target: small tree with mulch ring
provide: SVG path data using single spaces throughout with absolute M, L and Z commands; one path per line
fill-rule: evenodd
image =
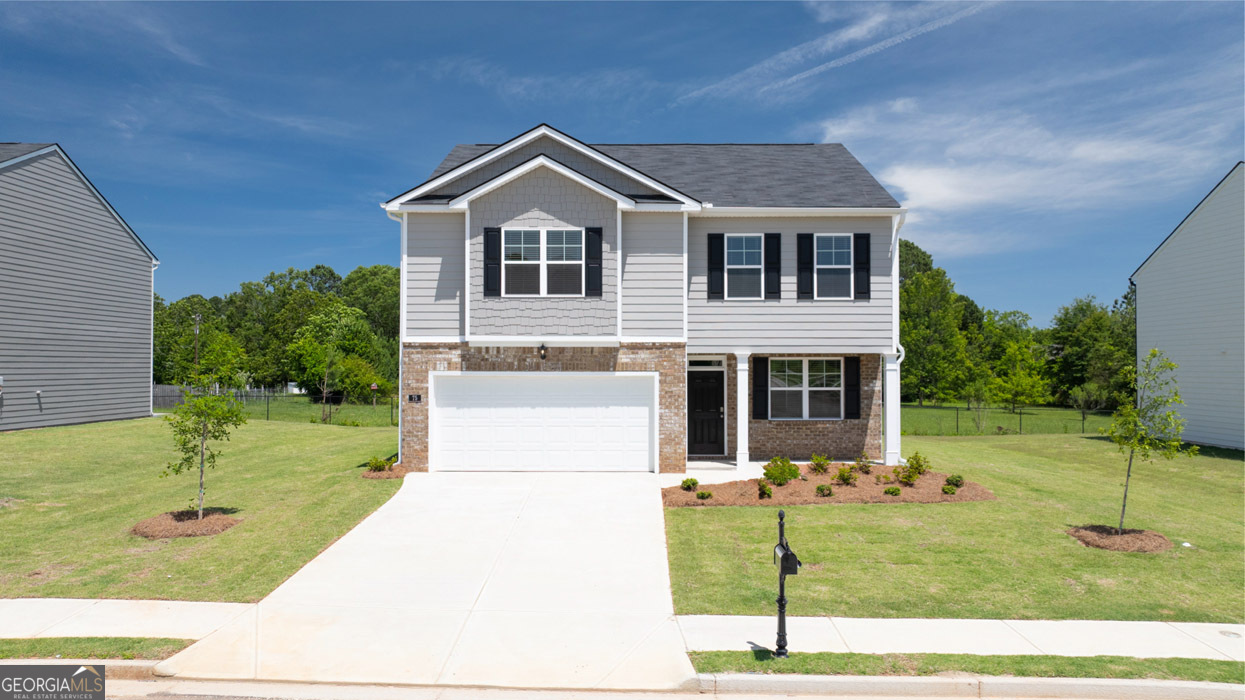
M 194 380 L 192 389 L 186 393 L 183 403 L 175 408 L 173 414 L 166 418 L 172 428 L 177 449 L 183 455 L 179 461 L 168 463 L 161 477 L 176 475 L 194 468 L 197 461 L 199 474 L 198 507 L 198 519 L 203 520 L 204 482 L 206 468 L 215 466 L 219 451 L 213 447 L 212 442 L 228 440 L 231 429 L 242 425 L 247 421 L 241 403 L 236 400 L 232 391 L 221 393 L 214 391 L 214 384 L 210 378 L 198 375 Z

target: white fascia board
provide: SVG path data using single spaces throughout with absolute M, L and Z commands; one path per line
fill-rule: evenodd
M 418 187 L 382 204 L 384 206 L 402 203 L 432 191 L 468 172 L 499 158 L 539 138 L 548 137 L 570 148 L 685 204 L 699 204 L 695 200 L 610 157 L 547 125 L 543 124 L 471 160 Z
M 546 345 L 548 347 L 617 347 L 620 343 L 620 338 L 616 336 L 478 336 L 467 336 L 466 341 L 470 346 L 490 346 L 501 347 Z
M 550 170 L 617 202 L 618 206 L 623 209 L 634 209 L 637 204 L 634 200 L 603 185 L 545 156 L 540 155 L 486 182 L 448 202 L 446 208 L 452 210 L 461 210 L 466 208 L 471 201 L 507 184 L 520 177 L 542 167 Z
M 908 209 L 901 207 L 895 208 L 797 207 L 719 207 L 715 206 L 689 212 L 691 216 L 703 218 L 764 217 L 831 217 L 890 216 L 906 214 Z

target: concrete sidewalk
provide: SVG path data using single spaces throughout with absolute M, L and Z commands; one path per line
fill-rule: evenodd
M 148 637 L 153 638 L 202 639 L 252 608 L 254 604 L 204 602 L 139 600 L 110 600 L 43 598 L 0 599 L 0 638 L 95 637 Z
M 1229 624 L 1132 621 L 1064 621 L 944 619 L 870 619 L 827 617 L 788 617 L 788 647 L 791 652 L 924 653 L 995 655 L 1115 656 L 1146 658 L 1194 658 L 1245 661 L 1245 625 Z M 773 649 L 776 635 L 775 617 L 719 616 L 677 616 L 688 651 Z

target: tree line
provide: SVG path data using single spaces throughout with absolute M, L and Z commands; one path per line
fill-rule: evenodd
M 901 399 L 923 405 L 927 402 L 964 401 L 970 407 L 1000 405 L 1012 410 L 1025 405 L 1056 404 L 1090 410 L 1113 408 L 1129 401 L 1133 393 L 1131 375 L 1136 355 L 1135 294 L 1132 288 L 1108 307 L 1091 296 L 1077 298 L 1059 309 L 1048 328 L 1036 328 L 1027 314 L 1019 311 L 983 310 L 974 300 L 957 292 L 946 271 L 933 265 L 932 256 L 910 241 L 900 240 L 900 341 L 906 352 L 901 374 Z
M 235 293 L 207 298 L 197 293 L 167 304 L 158 294 L 154 300 L 153 378 L 156 383 L 186 385 L 203 375 L 228 388 L 283 387 L 291 381 L 313 396 L 367 400 L 373 395 L 371 385 L 376 383 L 378 396 L 391 396 L 398 377 L 400 271 L 391 265 L 360 266 L 343 278 L 329 266 L 318 265 L 306 270 L 290 268 L 284 272 L 272 272 L 259 281 L 243 282 Z

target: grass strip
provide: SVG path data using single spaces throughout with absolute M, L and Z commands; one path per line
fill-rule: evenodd
M 87 659 L 160 660 L 165 659 L 182 650 L 194 641 L 168 638 L 94 637 L 52 637 L 28 639 L 0 639 L 0 659 Z

